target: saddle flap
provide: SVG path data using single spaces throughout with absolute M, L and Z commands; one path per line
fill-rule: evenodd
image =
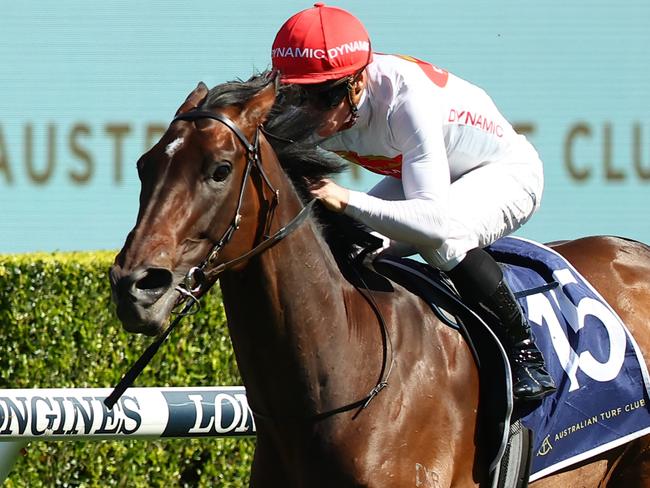
M 442 322 L 458 330 L 463 336 L 473 354 L 478 367 L 480 388 L 479 395 L 479 434 L 484 451 L 487 455 L 491 473 L 496 469 L 506 448 L 511 415 L 513 410 L 512 389 L 512 378 L 505 351 L 492 331 L 478 315 L 462 302 L 455 292 L 437 270 L 415 260 L 390 256 L 381 256 L 373 262 L 374 268 L 384 276 L 422 298 Z

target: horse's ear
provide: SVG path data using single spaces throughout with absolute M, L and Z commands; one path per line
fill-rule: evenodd
M 255 126 L 263 123 L 271 109 L 275 101 L 276 95 L 276 82 L 270 82 L 267 86 L 260 91 L 248 101 L 242 112 L 241 116 Z
M 197 86 L 188 96 L 183 104 L 179 108 L 176 113 L 176 115 L 184 113 L 197 107 L 206 97 L 209 91 L 207 86 L 201 80 Z

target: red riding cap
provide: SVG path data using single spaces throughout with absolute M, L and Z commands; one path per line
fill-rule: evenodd
M 297 13 L 287 20 L 278 32 L 272 46 L 272 66 L 280 72 L 282 81 L 286 83 L 313 84 L 339 79 L 356 73 L 371 61 L 372 57 L 370 41 L 367 31 L 361 22 L 347 11 L 337 7 L 326 6 L 322 3 L 316 3 L 313 7 Z

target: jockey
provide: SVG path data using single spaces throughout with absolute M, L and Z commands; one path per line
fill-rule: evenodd
M 372 51 L 368 33 L 360 21 L 345 10 L 317 3 L 313 7 L 299 12 L 286 21 L 277 34 L 272 47 L 272 62 L 283 83 L 293 84 L 303 102 L 317 111 L 322 120 L 316 133 L 322 147 L 385 177 L 367 193 L 352 191 L 326 179 L 313 185 L 312 194 L 331 210 L 348 214 L 387 238 L 383 252 L 404 255 L 418 253 L 431 265 L 445 272 L 465 300 L 490 312 L 503 325 L 495 332 L 507 351 L 513 374 L 513 395 L 520 400 L 536 400 L 555 390 L 554 382 L 546 370 L 543 356 L 535 345 L 529 324 L 505 280 L 500 265 L 482 248 L 515 231 L 528 220 L 539 207 L 543 189 L 543 167 L 537 152 L 524 136 L 517 134 L 482 89 L 446 71 L 412 57 L 381 54 Z

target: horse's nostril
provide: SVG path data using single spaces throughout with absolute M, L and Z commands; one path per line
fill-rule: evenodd
M 113 281 L 113 291 L 116 302 L 120 305 L 131 308 L 136 307 L 149 307 L 153 305 L 160 299 L 168 293 L 173 285 L 173 274 L 169 269 L 158 267 L 140 267 L 121 274 L 119 269 L 114 267 L 111 277 Z
M 164 268 L 148 268 L 145 275 L 135 282 L 136 289 L 143 291 L 165 290 L 172 285 L 173 277 L 171 271 Z

